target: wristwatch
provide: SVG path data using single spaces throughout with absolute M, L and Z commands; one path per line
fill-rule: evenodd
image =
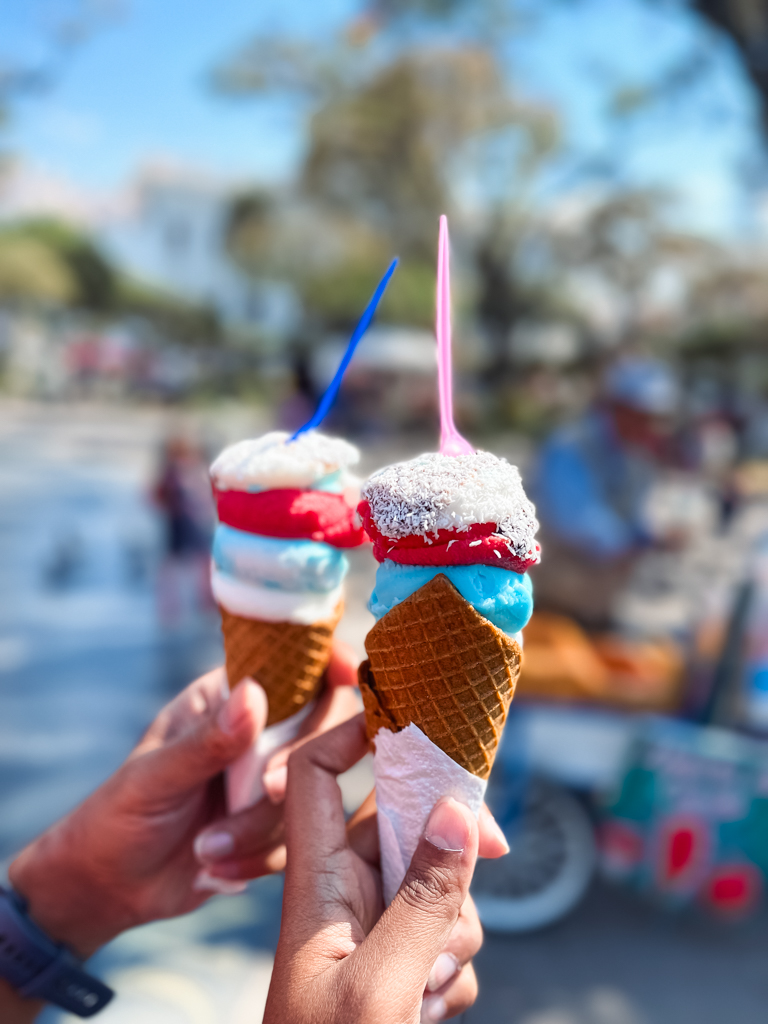
M 27 902 L 13 890 L 0 887 L 0 978 L 5 978 L 21 997 L 42 999 L 82 1018 L 92 1017 L 105 1007 L 115 994 L 110 988 L 84 971 L 80 960 L 63 945 L 55 943 L 27 915 Z

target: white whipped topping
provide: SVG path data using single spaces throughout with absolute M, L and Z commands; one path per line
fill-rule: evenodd
M 518 468 L 488 452 L 479 452 L 454 457 L 430 452 L 411 460 L 386 467 L 373 475 L 364 485 L 362 495 L 369 503 L 374 524 L 381 534 L 396 540 L 413 535 L 434 536 L 441 529 L 464 531 L 474 524 L 496 523 L 496 532 L 504 537 L 514 554 L 524 559 L 532 549 L 538 525 L 533 504 L 526 498 Z
M 359 461 L 360 454 L 357 448 L 342 439 L 328 437 L 316 431 L 307 431 L 291 442 L 289 433 L 283 431 L 273 431 L 259 438 L 244 440 L 228 447 L 213 462 L 210 471 L 215 486 L 220 490 L 248 490 L 290 488 L 306 488 L 339 470 L 345 471 Z
M 275 622 L 290 622 L 305 625 L 325 621 L 333 617 L 336 608 L 342 598 L 343 584 L 326 593 L 284 591 L 250 582 L 244 582 L 214 569 L 211 574 L 211 585 L 214 599 L 231 614 L 251 619 Z

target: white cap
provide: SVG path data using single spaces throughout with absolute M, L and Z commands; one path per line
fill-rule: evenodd
M 670 415 L 676 411 L 680 398 L 680 389 L 676 378 L 669 366 L 660 360 L 647 357 L 625 357 L 612 365 L 605 376 L 605 394 L 612 400 L 640 411 L 655 415 Z

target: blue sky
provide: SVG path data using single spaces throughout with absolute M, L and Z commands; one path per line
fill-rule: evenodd
M 334 0 L 323 0 L 323 4 L 259 5 L 229 0 L 125 0 L 122 12 L 110 19 L 72 56 L 55 89 L 47 96 L 29 99 L 18 109 L 10 135 L 11 146 L 84 184 L 103 187 L 117 184 L 148 155 L 166 155 L 240 175 L 273 176 L 290 163 L 297 148 L 293 120 L 273 104 L 226 102 L 212 95 L 205 79 L 215 63 L 257 32 L 293 30 L 298 23 L 311 35 L 330 32 L 345 19 L 351 4 Z M 7 39 L 4 23 L 25 27 L 18 44 L 41 33 L 24 9 L 41 5 L 22 0 L 0 5 L 0 39 Z
M 518 0 L 530 13 L 501 53 L 512 82 L 522 95 L 551 103 L 563 113 L 568 151 L 542 182 L 542 195 L 585 183 L 569 175 L 574 164 L 616 155 L 621 180 L 637 185 L 661 185 L 677 190 L 679 218 L 703 229 L 719 232 L 749 229 L 751 212 L 738 176 L 744 165 L 757 160 L 755 101 L 731 48 L 679 2 L 649 4 L 639 0 L 572 0 L 568 3 Z M 310 39 L 332 38 L 358 10 L 356 0 L 285 0 L 280 4 L 256 4 L 233 0 L 123 0 L 101 27 L 74 53 L 51 92 L 23 101 L 6 136 L 13 150 L 80 185 L 100 189 L 118 187 L 147 158 L 166 157 L 207 167 L 239 179 L 278 181 L 291 175 L 302 150 L 301 113 L 288 103 L 246 100 L 228 101 L 213 95 L 206 81 L 212 67 L 256 33 L 296 32 Z M 605 115 L 607 94 L 622 85 L 644 85 L 694 52 L 704 55 L 709 67 L 700 82 L 619 129 Z M 0 0 L 0 55 L 37 52 L 47 19 L 73 0 Z

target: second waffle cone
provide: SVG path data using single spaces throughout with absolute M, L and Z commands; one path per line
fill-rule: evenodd
M 414 722 L 428 738 L 464 768 L 481 778 L 488 778 L 520 672 L 522 653 L 519 644 L 476 611 L 443 574 L 439 574 L 377 621 L 364 642 L 370 659 L 360 666 L 359 676 L 369 738 L 373 738 L 382 726 L 396 732 Z
M 343 611 L 343 602 L 339 602 L 332 619 L 307 625 L 247 619 L 230 613 L 220 606 L 227 672 L 230 688 L 234 688 L 246 675 L 255 678 L 267 693 L 269 711 L 267 725 L 277 724 L 299 711 L 317 695 L 322 685 L 322 678 L 329 662 L 334 631 Z

